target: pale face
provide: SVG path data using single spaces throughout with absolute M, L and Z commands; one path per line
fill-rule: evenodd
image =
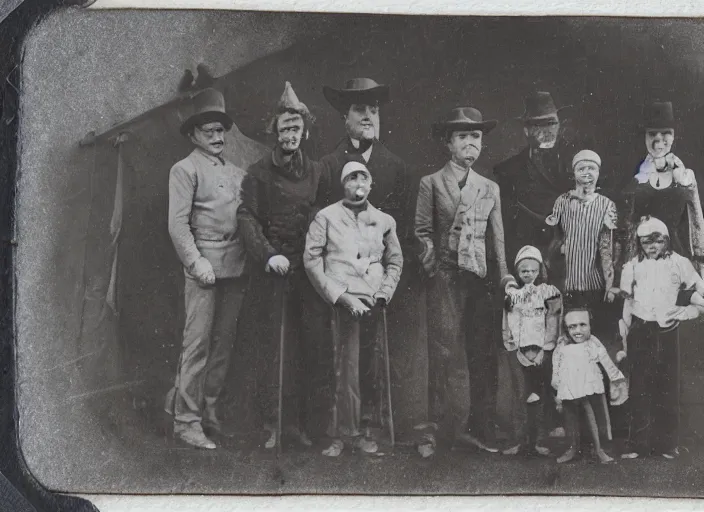
M 344 196 L 345 201 L 347 204 L 356 205 L 363 204 L 366 200 L 371 190 L 372 180 L 365 172 L 357 171 L 348 175 L 343 184 Z
M 587 311 L 575 311 L 573 312 L 568 312 L 565 316 L 564 320 L 567 328 L 568 334 L 575 343 L 582 343 L 588 340 L 591 336 L 591 331 L 589 315 Z
M 671 151 L 674 140 L 674 130 L 669 128 L 665 129 L 647 128 L 645 135 L 645 141 L 648 152 L 652 157 L 657 159 L 665 157 Z
M 350 138 L 358 140 L 373 140 L 377 135 L 377 131 L 379 124 L 379 106 L 359 104 L 354 104 L 350 106 L 348 113 L 344 117 L 346 130 Z
M 648 258 L 649 259 L 657 259 L 661 257 L 665 251 L 666 243 L 665 239 L 661 236 L 650 236 L 646 237 L 639 237 L 639 241 L 643 250 Z
M 194 128 L 193 133 L 190 137 L 192 143 L 207 153 L 214 156 L 218 156 L 223 152 L 225 140 L 225 129 L 221 122 L 211 122 Z
M 556 115 L 544 125 L 539 125 L 527 124 L 524 128 L 524 133 L 531 146 L 545 149 L 554 147 L 558 138 L 560 126 L 560 122 L 558 116 Z
M 598 165 L 593 162 L 584 160 L 577 163 L 574 168 L 574 175 L 575 181 L 578 186 L 595 186 L 598 179 L 600 170 Z
M 520 261 L 517 267 L 517 271 L 520 279 L 523 284 L 533 284 L 537 278 L 540 270 L 540 266 L 539 262 L 533 259 L 525 259 Z
M 304 122 L 302 116 L 298 114 L 284 113 L 277 118 L 278 145 L 285 151 L 290 153 L 295 152 L 299 148 L 305 129 Z
M 447 145 L 450 152 L 452 160 L 464 167 L 471 166 L 478 158 L 481 152 L 483 133 L 481 130 L 465 130 L 453 132 Z

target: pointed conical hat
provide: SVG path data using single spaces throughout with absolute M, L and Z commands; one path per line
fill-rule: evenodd
M 300 101 L 292 87 L 290 82 L 286 81 L 284 91 L 277 105 L 277 111 L 280 112 L 291 110 L 301 113 L 303 115 L 310 115 L 308 107 Z

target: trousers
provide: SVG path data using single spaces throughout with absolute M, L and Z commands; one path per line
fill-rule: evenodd
M 489 283 L 472 273 L 453 269 L 440 269 L 428 282 L 427 298 L 428 310 L 429 404 L 429 421 L 437 424 L 440 435 L 453 437 L 470 429 L 480 436 L 487 437 L 492 435 L 492 398 L 495 394 L 496 367 L 496 351 L 492 328 L 495 323 Z
M 314 392 L 313 388 L 316 358 L 316 343 L 321 334 L 321 312 L 326 313 L 325 307 L 302 269 L 295 269 L 286 278 L 268 274 L 259 278 L 259 283 L 266 291 L 266 323 L 257 342 L 258 358 L 257 397 L 261 415 L 265 424 L 275 426 L 277 422 L 281 328 L 283 323 L 284 348 L 283 363 L 283 399 L 282 424 L 307 429 Z M 286 309 L 282 317 L 282 307 Z
M 189 423 L 202 421 L 203 406 L 214 412 L 215 407 L 226 377 L 233 345 L 235 341 L 239 314 L 249 281 L 247 277 L 217 279 L 213 286 L 203 287 L 194 279 L 186 276 L 184 293 L 186 316 L 181 353 L 174 385 L 167 395 L 166 411 L 174 415 L 175 422 Z
M 509 373 L 514 390 L 514 401 L 511 413 L 511 422 L 509 436 L 510 443 L 533 446 L 546 438 L 546 427 L 552 427 L 547 418 L 552 418 L 552 411 L 554 407 L 554 396 L 551 385 L 552 369 L 552 351 L 545 351 L 541 365 L 526 367 L 521 364 L 514 352 L 509 354 Z M 525 402 L 531 393 L 535 393 L 540 397 L 539 401 L 529 404 Z
M 332 319 L 334 383 L 331 417 L 327 435 L 334 438 L 349 438 L 361 435 L 361 415 L 362 395 L 360 383 L 360 349 L 362 345 L 378 345 L 379 324 L 381 315 L 379 307 L 374 307 L 367 316 L 355 319 L 345 307 L 337 306 L 333 308 Z
M 630 403 L 629 444 L 631 450 L 646 455 L 653 451 L 666 452 L 677 448 L 679 442 L 680 414 L 679 402 L 680 390 L 679 331 L 678 327 L 667 331 L 662 330 L 656 322 L 648 322 L 634 316 L 628 338 L 628 357 L 631 367 L 629 399 Z

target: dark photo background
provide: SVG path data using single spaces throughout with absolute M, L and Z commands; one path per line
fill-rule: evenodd
M 696 21 L 600 19 L 470 18 L 210 12 L 64 12 L 40 24 L 26 45 L 18 213 L 18 349 L 20 428 L 23 451 L 33 473 L 47 486 L 62 490 L 130 492 L 281 492 L 276 483 L 257 473 L 265 461 L 240 446 L 203 457 L 175 449 L 165 438 L 167 422 L 160 411 L 177 363 L 183 319 L 182 272 L 166 230 L 168 171 L 191 150 L 178 133 L 181 108 L 176 89 L 182 71 L 205 62 L 213 72 L 237 126 L 229 138 L 228 156 L 241 167 L 258 159 L 270 144 L 263 127 L 287 80 L 318 119 L 309 149 L 316 158 L 331 150 L 344 133 L 342 120 L 322 96 L 322 85 L 342 86 L 346 79 L 364 75 L 391 86 L 391 102 L 381 110 L 381 140 L 411 166 L 413 194 L 421 176 L 439 169 L 447 159 L 446 149 L 430 138 L 430 124 L 455 105 L 472 105 L 501 124 L 487 138 L 477 169 L 491 177 L 491 167 L 522 148 L 524 140 L 520 121 L 524 95 L 534 89 L 551 91 L 558 106 L 573 105 L 564 124 L 565 137 L 601 154 L 603 192 L 612 196 L 628 181 L 646 150 L 638 126 L 645 101 L 673 100 L 678 121 L 675 153 L 704 180 L 703 127 L 704 25 Z M 276 344 L 255 330 L 256 323 L 271 324 L 260 306 L 267 298 L 255 296 L 241 323 L 229 380 L 226 418 L 236 422 L 245 440 L 257 425 L 253 391 L 257 371 L 272 360 Z M 372 488 L 376 492 L 570 492 L 703 494 L 684 479 L 679 488 L 645 489 L 636 477 L 620 483 L 575 478 L 556 487 L 543 481 L 499 480 L 489 488 L 466 489 L 450 479 L 447 486 L 419 476 Z M 418 344 L 391 348 L 393 357 L 404 357 L 406 370 L 394 384 L 398 429 L 407 432 L 426 406 L 427 356 Z M 698 395 L 704 376 L 697 336 L 689 334 L 682 353 L 686 431 L 695 438 L 704 428 L 704 410 Z M 287 492 L 359 491 L 357 480 L 329 483 L 311 474 Z M 422 317 L 393 327 L 413 333 L 423 329 Z M 78 145 L 91 130 L 99 134 L 93 144 Z M 127 137 L 118 150 L 112 137 L 123 130 Z M 116 123 L 125 123 L 104 136 L 99 135 Z M 65 45 L 46 44 L 59 36 Z

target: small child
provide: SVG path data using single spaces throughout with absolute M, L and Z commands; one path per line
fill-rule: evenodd
M 679 417 L 679 322 L 700 316 L 704 283 L 688 259 L 671 250 L 668 228 L 661 220 L 649 216 L 641 219 L 636 231 L 638 242 L 638 254 L 624 265 L 620 283 L 620 292 L 625 298 L 623 319 L 621 325 L 625 356 L 626 348 L 625 337 L 633 341 L 628 357 L 630 362 L 631 412 L 628 444 L 630 449 L 621 458 L 635 458 L 655 451 L 670 459 L 678 457 Z M 682 290 L 692 291 L 688 306 L 677 305 Z
M 538 454 L 549 455 L 549 450 L 539 444 L 540 440 L 539 430 L 543 427 L 542 412 L 545 408 L 544 404 L 548 397 L 551 372 L 551 356 L 558 336 L 560 315 L 562 304 L 560 292 L 556 287 L 545 283 L 534 284 L 539 276 L 545 277 L 545 269 L 540 251 L 532 246 L 525 246 L 517 254 L 514 267 L 521 283 L 520 287 L 515 279 L 509 278 L 505 285 L 506 300 L 503 321 L 503 335 L 505 348 L 510 352 L 516 352 L 518 365 L 514 361 L 513 367 L 518 366 L 525 382 L 526 394 L 524 398 L 529 405 L 527 422 L 529 442 Z M 523 432 L 518 432 L 515 440 L 517 444 L 502 453 L 509 455 L 517 454 L 524 440 Z
M 627 393 L 625 377 L 612 361 L 603 345 L 591 332 L 590 312 L 585 308 L 571 310 L 565 313 L 563 323 L 567 334 L 560 337 L 553 355 L 553 365 L 552 386 L 557 392 L 556 401 L 559 409 L 564 410 L 567 434 L 571 443 L 569 449 L 557 459 L 558 464 L 568 462 L 576 456 L 579 443 L 579 409 L 583 408 L 586 415 L 596 454 L 601 463 L 613 462 L 613 458 L 606 453 L 601 446 L 595 411 L 603 411 L 607 438 L 611 439 L 609 414 L 604 395 L 605 389 L 599 363 L 603 366 L 611 382 L 611 390 L 612 404 L 619 404 L 625 401 Z

